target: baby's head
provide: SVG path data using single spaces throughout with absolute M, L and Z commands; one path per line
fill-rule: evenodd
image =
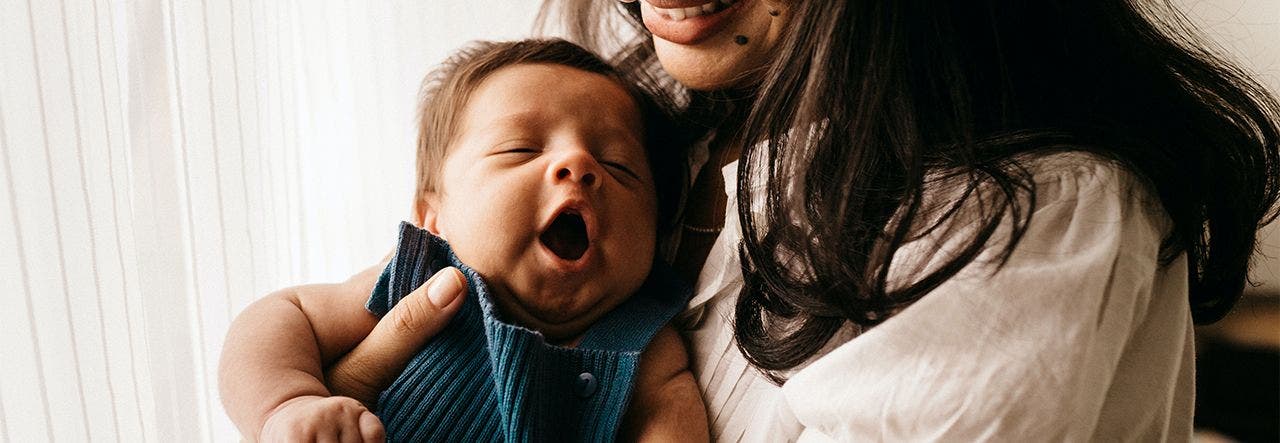
M 457 53 L 424 81 L 420 118 L 415 211 L 418 225 L 448 241 L 460 259 L 485 277 L 498 307 L 511 321 L 538 330 L 554 341 L 573 338 L 637 290 L 649 273 L 655 251 L 660 208 L 653 164 L 662 162 L 667 122 L 648 97 L 591 52 L 560 40 L 530 40 L 515 42 L 480 42 Z

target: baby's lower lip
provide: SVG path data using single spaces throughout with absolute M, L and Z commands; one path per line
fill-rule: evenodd
M 565 273 L 573 273 L 585 271 L 594 259 L 594 245 L 588 247 L 586 251 L 579 257 L 575 260 L 568 260 L 559 256 L 540 241 L 538 241 L 537 247 L 552 269 L 558 272 Z

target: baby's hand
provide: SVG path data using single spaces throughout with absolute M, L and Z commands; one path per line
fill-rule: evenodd
M 358 401 L 352 398 L 336 396 L 332 397 L 304 396 L 291 399 L 280 405 L 267 419 L 260 433 L 259 440 L 264 442 L 327 441 L 372 443 L 384 441 L 384 429 L 378 418 L 369 411 Z

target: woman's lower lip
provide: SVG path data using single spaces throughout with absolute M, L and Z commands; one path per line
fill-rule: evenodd
M 677 21 L 671 18 L 665 17 L 653 10 L 652 6 L 642 0 L 642 18 L 645 25 L 654 36 L 673 43 L 683 45 L 690 45 L 698 43 L 715 34 L 728 23 L 728 18 L 751 0 L 739 0 L 725 9 L 709 15 L 701 15 Z

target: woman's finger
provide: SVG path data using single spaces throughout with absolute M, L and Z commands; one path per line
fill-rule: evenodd
M 447 324 L 460 306 L 467 289 L 464 277 L 456 268 L 450 267 L 439 271 L 420 287 L 402 299 L 381 319 L 368 336 L 349 353 L 327 370 L 326 378 L 332 394 L 352 397 L 371 407 L 375 403 L 379 392 L 387 386 L 421 347 Z

